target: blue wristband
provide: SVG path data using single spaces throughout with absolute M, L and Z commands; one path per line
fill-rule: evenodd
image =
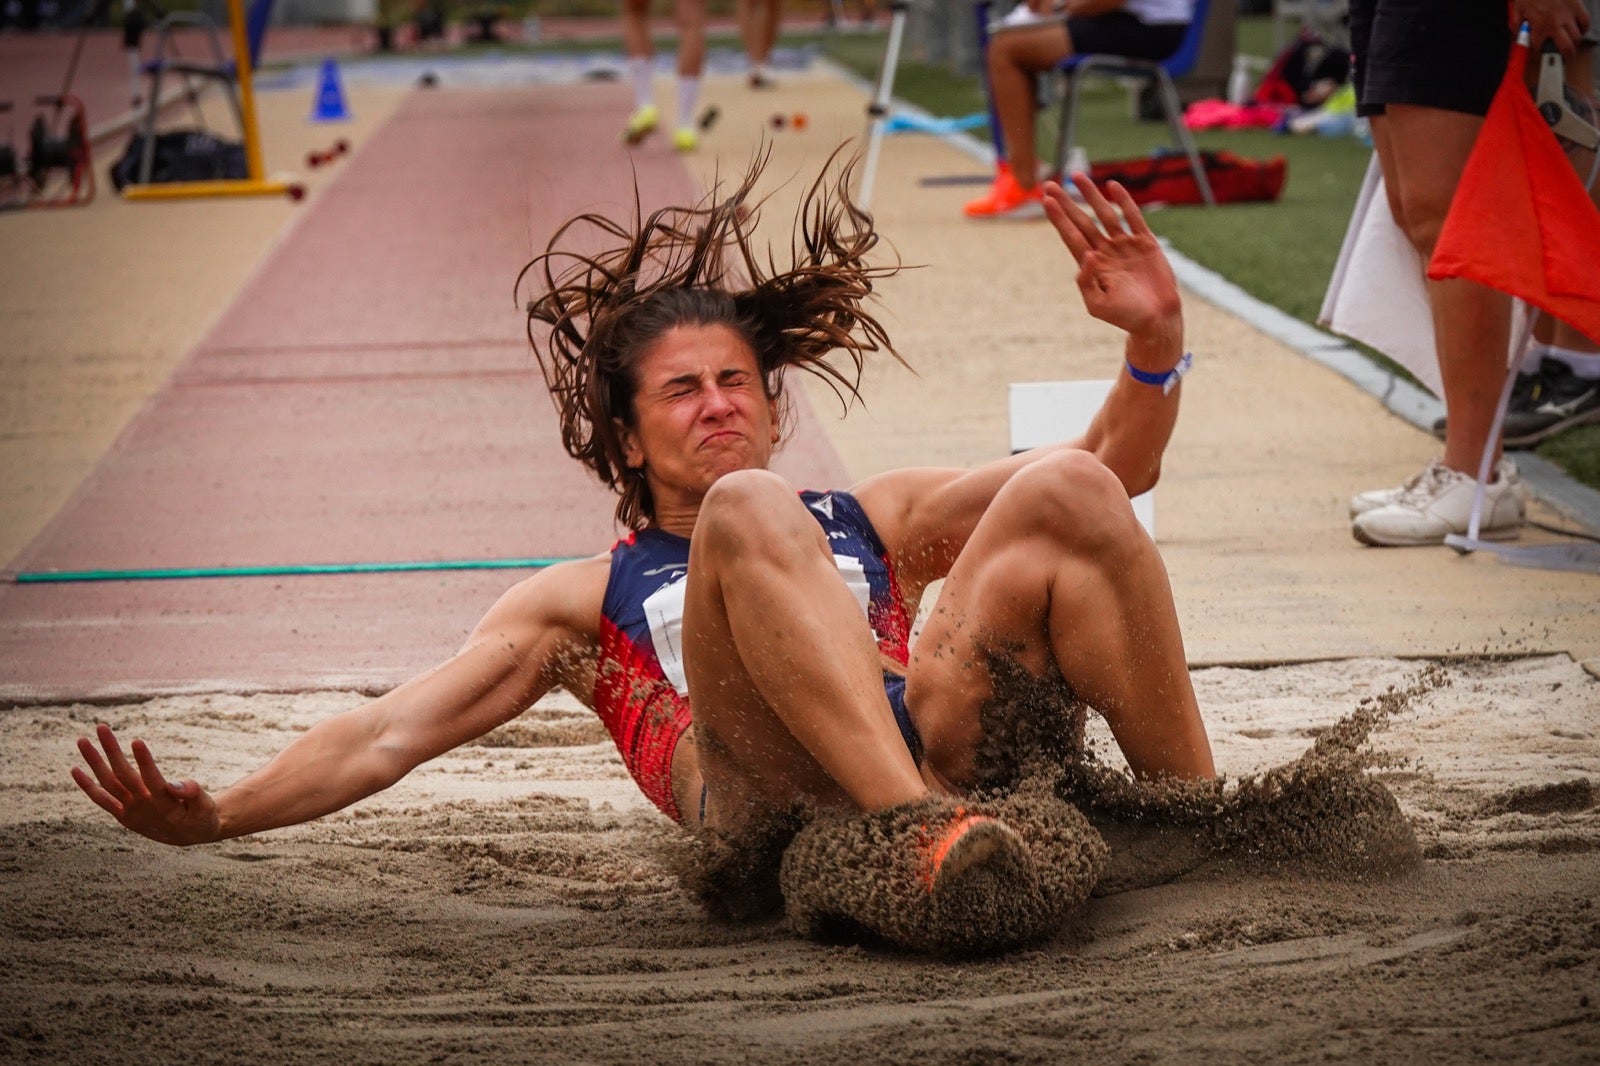
M 1126 364 L 1129 375 L 1142 384 L 1160 387 L 1165 395 L 1170 393 L 1191 369 L 1193 364 L 1193 353 L 1186 352 L 1171 370 L 1159 373 L 1153 373 L 1140 370 L 1130 362 Z

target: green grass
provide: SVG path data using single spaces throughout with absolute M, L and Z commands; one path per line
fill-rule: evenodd
M 1591 425 L 1573 429 L 1541 444 L 1536 450 L 1539 455 L 1561 466 L 1574 478 L 1592 487 L 1600 488 L 1600 425 Z

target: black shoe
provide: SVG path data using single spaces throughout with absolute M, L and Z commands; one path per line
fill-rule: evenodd
M 1514 393 L 1504 424 L 1504 447 L 1511 449 L 1525 449 L 1568 429 L 1600 421 L 1600 380 L 1582 378 L 1575 374 L 1565 362 L 1547 358 L 1541 367 L 1533 394 L 1519 407 Z

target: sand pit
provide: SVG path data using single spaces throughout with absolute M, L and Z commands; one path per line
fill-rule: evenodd
M 738 924 L 710 920 L 668 871 L 676 832 L 640 799 L 596 724 L 576 705 L 550 699 L 488 738 L 422 768 L 394 789 L 320 823 L 199 849 L 176 851 L 125 834 L 77 792 L 68 777 L 73 738 L 99 718 L 147 739 L 172 772 L 217 784 L 235 779 L 319 718 L 362 699 L 349 693 L 168 698 L 134 705 L 18 708 L 0 717 L 0 870 L 1 1003 L 0 1059 L 99 1062 L 115 1047 L 142 1057 L 212 1061 L 663 1061 L 954 1061 L 1173 1060 L 1199 1053 L 1236 1060 L 1593 1061 L 1600 1052 L 1600 741 L 1600 686 L 1564 655 L 1507 662 L 1455 665 L 1378 729 L 1375 746 L 1389 757 L 1373 773 L 1395 794 L 1425 857 L 1411 873 L 1373 878 L 1272 857 L 1199 863 L 1157 836 L 1113 838 L 1124 881 L 1107 886 L 1043 943 L 994 958 L 951 962 L 801 939 L 782 919 Z M 1414 681 L 1420 666 L 1388 659 L 1255 669 L 1204 669 L 1195 676 L 1222 770 L 1234 779 L 1292 761 L 1364 699 Z M 1104 727 L 1091 718 L 1087 739 L 1114 765 Z

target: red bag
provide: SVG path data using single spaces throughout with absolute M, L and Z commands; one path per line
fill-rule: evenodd
M 1090 167 L 1090 178 L 1101 188 L 1110 180 L 1116 180 L 1124 186 L 1137 204 L 1200 204 L 1204 202 L 1186 154 L 1171 154 L 1132 160 L 1095 162 Z M 1216 203 L 1274 201 L 1279 198 L 1286 180 L 1287 161 L 1281 156 L 1265 161 L 1252 160 L 1226 152 L 1202 152 L 1201 157 Z

